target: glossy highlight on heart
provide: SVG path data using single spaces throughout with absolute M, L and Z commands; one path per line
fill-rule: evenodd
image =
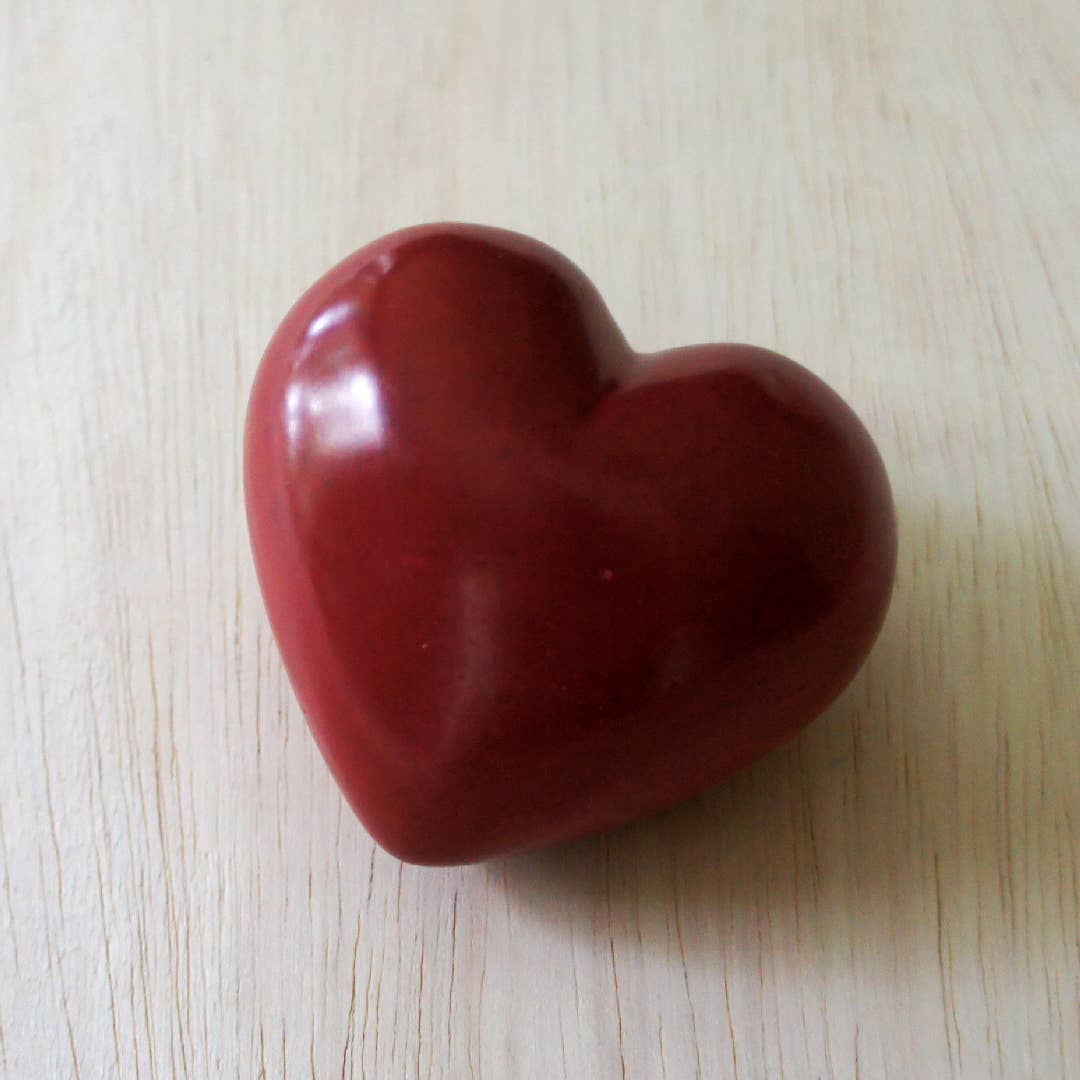
M 534 239 L 484 226 L 420 226 L 389 235 L 349 257 L 313 286 L 289 313 L 266 350 L 252 390 L 245 434 L 245 491 L 252 550 L 270 621 L 302 710 L 345 796 L 377 842 L 404 860 L 429 864 L 461 863 L 524 850 L 618 825 L 703 790 L 783 743 L 826 708 L 862 665 L 885 616 L 897 558 L 895 518 L 886 472 L 869 434 L 846 404 L 812 373 L 773 352 L 745 345 L 702 345 L 644 356 L 632 352 L 592 284 L 570 261 Z

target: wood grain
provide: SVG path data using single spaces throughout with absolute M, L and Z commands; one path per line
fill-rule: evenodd
M 1074 0 L 837 3 L 397 2 L 4 2 L 0 18 L 0 1075 L 27 1077 L 791 1077 L 1066 1077 L 1080 1068 L 1080 58 Z M 851 400 L 879 441 L 893 481 L 902 526 L 899 579 L 890 617 L 872 659 L 844 697 L 791 746 L 701 800 L 607 837 L 508 862 L 433 872 L 404 866 L 377 850 L 344 806 L 306 732 L 271 640 L 249 559 L 240 492 L 239 441 L 247 389 L 265 341 L 300 289 L 349 250 L 398 225 L 449 217 L 530 231 L 569 253 L 594 278 L 638 348 L 714 339 L 753 341 L 797 356 Z

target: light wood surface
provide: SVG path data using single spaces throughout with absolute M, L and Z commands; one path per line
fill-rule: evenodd
M 1080 1075 L 1080 18 L 1074 0 L 775 3 L 222 2 L 4 0 L 0 27 L 0 1074 L 15 1078 L 342 1076 L 391 1078 L 1060 1077 Z M 435 219 L 476 220 L 531 232 L 565 251 L 592 275 L 634 344 L 644 349 L 711 339 L 751 341 L 789 353 L 826 378 L 855 406 L 881 445 L 897 495 L 902 543 L 895 600 L 878 646 L 848 693 L 793 744 L 706 797 L 610 836 L 507 862 L 441 871 L 405 867 L 376 849 L 344 805 L 306 731 L 271 640 L 250 561 L 242 509 L 239 444 L 247 390 L 265 341 L 300 290 L 342 255 L 394 227 Z

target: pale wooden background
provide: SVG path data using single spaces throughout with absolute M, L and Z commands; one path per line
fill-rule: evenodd
M 11 1077 L 542 1077 L 1080 1077 L 1080 16 L 1074 0 L 726 3 L 176 2 L 3 0 L 0 16 L 0 1071 Z M 797 356 L 851 400 L 879 441 L 894 483 L 902 533 L 897 593 L 880 644 L 849 693 L 793 745 L 705 798 L 607 838 L 508 862 L 447 871 L 410 868 L 375 850 L 328 780 L 281 672 L 250 565 L 242 511 L 239 442 L 247 389 L 264 343 L 298 292 L 340 256 L 395 226 L 439 218 L 478 220 L 532 232 L 566 251 L 595 278 L 633 342 L 645 349 L 712 338 L 753 341 Z

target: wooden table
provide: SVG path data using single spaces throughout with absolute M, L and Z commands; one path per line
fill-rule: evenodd
M 551 1077 L 1076 1077 L 1080 1068 L 1080 30 L 1075 0 L 808 3 L 402 2 L 5 2 L 0 8 L 0 859 L 0 1074 L 13 1077 Z M 633 343 L 644 349 L 707 339 L 748 340 L 795 355 L 855 406 L 883 448 L 900 511 L 900 572 L 891 614 L 869 664 L 841 700 L 792 745 L 706 797 L 605 838 L 507 862 L 441 871 L 407 867 L 378 851 L 344 805 L 306 731 L 270 636 L 250 561 L 242 509 L 239 440 L 248 387 L 265 341 L 297 293 L 339 257 L 393 227 L 432 218 L 478 220 L 531 232 L 567 252 L 596 280 Z

